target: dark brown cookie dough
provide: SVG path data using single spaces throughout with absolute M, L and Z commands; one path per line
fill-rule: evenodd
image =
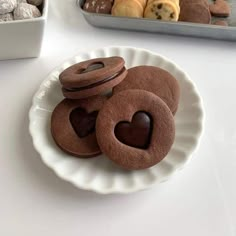
M 173 116 L 167 105 L 157 96 L 152 93 L 142 90 L 125 90 L 113 96 L 108 100 L 100 111 L 96 123 L 97 141 L 102 151 L 113 161 L 122 167 L 131 170 L 148 168 L 160 162 L 168 153 L 174 141 L 175 133 L 175 128 Z
M 175 114 L 177 110 L 180 96 L 180 88 L 177 80 L 167 71 L 157 67 L 151 66 L 138 66 L 129 69 L 126 78 L 119 84 L 113 88 L 113 94 L 116 94 L 121 91 L 129 89 L 142 89 L 153 93 L 161 98 L 169 107 L 173 114 Z
M 63 94 L 66 98 L 75 99 L 79 99 L 97 95 L 106 91 L 112 88 L 122 81 L 126 77 L 127 71 L 124 66 L 124 59 L 120 57 L 110 57 L 108 58 L 98 58 L 85 61 L 76 64 L 70 67 L 65 70 L 60 74 L 59 79 L 62 85 L 62 90 Z
M 54 139 L 57 145 L 64 151 L 72 155 L 85 158 L 95 156 L 101 153 L 99 146 L 98 147 L 95 131 L 95 125 L 98 112 L 108 98 L 101 96 L 95 96 L 87 99 L 75 100 L 65 99 L 57 105 L 52 114 L 51 121 L 51 132 Z
M 86 0 L 83 6 L 83 10 L 93 13 L 109 14 L 111 13 L 112 5 L 113 1 L 111 0 Z

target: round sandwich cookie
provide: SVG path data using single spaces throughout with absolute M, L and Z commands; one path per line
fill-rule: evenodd
M 119 57 L 110 57 L 108 58 L 98 58 L 85 61 L 73 65 L 65 70 L 60 74 L 59 79 L 62 85 L 62 89 L 63 95 L 67 98 L 74 99 L 78 99 L 85 98 L 103 93 L 111 89 L 119 83 L 126 77 L 127 71 L 124 65 L 125 63 L 123 58 Z
M 119 84 L 113 88 L 113 94 L 116 94 L 121 91 L 129 89 L 142 89 L 153 93 L 161 98 L 168 106 L 174 115 L 176 112 L 178 107 L 180 96 L 180 88 L 177 80 L 168 72 L 158 67 L 150 66 L 139 66 L 128 69 L 128 73 L 125 79 Z
M 152 93 L 142 90 L 127 90 L 116 94 L 109 99 L 104 105 L 100 111 L 96 123 L 96 130 L 97 140 L 102 152 L 108 156 L 113 161 L 120 166 L 126 169 L 133 170 L 149 168 L 162 160 L 168 153 L 174 141 L 175 133 L 175 127 L 173 115 L 167 105 L 157 96 Z
M 96 119 L 99 111 L 107 99 L 106 97 L 102 96 L 95 96 L 90 98 L 78 100 L 65 99 L 57 105 L 52 114 L 51 119 L 51 133 L 57 145 L 65 152 L 72 155 L 84 158 L 91 157 L 98 155 L 101 153 L 100 149 L 97 143 L 95 128 Z

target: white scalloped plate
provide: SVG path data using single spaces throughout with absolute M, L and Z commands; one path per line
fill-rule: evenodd
M 36 149 L 40 154 L 45 164 L 54 170 L 57 175 L 63 179 L 72 183 L 79 188 L 93 191 L 104 194 L 113 193 L 126 193 L 133 192 L 147 188 L 155 183 L 159 183 L 166 180 L 177 170 L 181 169 L 190 159 L 191 155 L 198 145 L 203 129 L 203 109 L 201 99 L 194 85 L 186 74 L 177 66 L 172 62 L 161 56 L 146 50 L 142 49 L 126 47 L 108 47 L 88 52 L 82 53 L 68 61 L 53 71 L 43 82 L 33 98 L 33 103 L 29 113 L 30 124 L 29 125 L 30 133 L 33 139 L 33 143 Z M 109 57 L 112 56 L 120 56 L 125 59 L 127 68 L 139 65 L 151 65 L 160 67 L 170 72 L 179 82 L 181 90 L 181 95 L 179 108 L 175 116 L 176 130 L 176 134 L 175 141 L 169 153 L 161 162 L 151 168 L 145 170 L 131 171 L 125 171 L 113 164 L 108 158 L 103 155 L 94 158 L 84 159 L 75 158 L 61 151 L 56 145 L 51 137 L 50 128 L 50 122 L 51 114 L 54 108 L 63 98 L 61 91 L 61 87 L 58 78 L 59 74 L 65 69 L 71 65 L 87 59 L 99 57 Z

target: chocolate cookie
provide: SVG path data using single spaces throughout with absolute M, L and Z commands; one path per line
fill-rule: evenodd
M 86 0 L 83 6 L 83 10 L 93 13 L 109 14 L 111 13 L 112 5 L 113 1 L 111 0 Z
M 206 0 L 180 0 L 180 6 L 182 9 L 183 5 L 188 4 L 194 4 L 199 3 L 197 4 L 202 4 L 206 7 L 209 8 L 208 1 Z
M 86 61 L 81 62 L 70 67 L 65 70 L 60 74 L 59 79 L 62 85 L 62 90 L 63 94 L 66 98 L 75 99 L 79 99 L 97 95 L 106 91 L 112 88 L 122 81 L 126 77 L 127 72 L 124 66 L 124 59 L 120 57 L 111 57 L 107 58 L 99 58 L 93 59 Z
M 212 15 L 212 16 L 221 17 L 227 17 L 229 16 L 231 11 L 230 12 L 230 7 L 228 3 L 224 0 L 215 0 L 214 3 L 210 4 L 209 7 L 210 11 Z
M 167 71 L 157 67 L 151 66 L 138 66 L 129 69 L 126 78 L 119 84 L 113 88 L 113 94 L 117 94 L 119 92 L 123 90 L 132 89 L 142 89 L 153 93 L 161 98 L 169 107 L 173 114 L 175 114 L 177 110 L 180 96 L 180 88 L 177 80 Z
M 85 158 L 95 156 L 101 153 L 100 149 L 97 143 L 95 131 L 95 125 L 98 112 L 108 98 L 101 96 L 95 96 L 87 99 L 75 100 L 65 99 L 57 105 L 52 114 L 51 121 L 51 132 L 54 139 L 57 145 L 64 151 L 74 156 L 83 157 Z
M 142 90 L 127 90 L 116 94 L 108 100 L 100 111 L 96 123 L 97 141 L 102 151 L 113 161 L 122 167 L 131 170 L 148 168 L 160 162 L 168 153 L 174 141 L 175 133 L 175 128 L 173 116 L 167 105 L 157 96 L 152 93 Z
M 179 19 L 179 21 L 189 22 L 196 23 L 209 24 L 211 21 L 211 15 L 208 6 L 205 6 L 205 4 L 200 2 L 201 3 L 187 3 L 182 5 L 181 8 Z

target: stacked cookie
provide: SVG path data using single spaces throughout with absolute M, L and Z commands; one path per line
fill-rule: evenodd
M 175 126 L 173 117 L 177 110 L 180 96 L 180 90 L 177 80 L 168 72 L 160 68 L 152 66 L 139 66 L 128 69 L 125 68 L 125 62 L 123 58 L 119 57 L 111 57 L 109 58 L 96 58 L 73 65 L 61 73 L 59 77 L 62 87 L 62 92 L 65 99 L 58 104 L 52 113 L 51 122 L 51 133 L 56 143 L 62 150 L 71 155 L 83 158 L 93 157 L 103 153 L 110 159 L 123 168 L 132 170 L 148 168 L 160 162 L 168 153 L 174 141 L 175 133 Z
M 0 22 L 18 20 L 29 19 L 39 17 L 41 16 L 41 13 L 39 9 L 44 1 L 42 0 L 0 0 Z

